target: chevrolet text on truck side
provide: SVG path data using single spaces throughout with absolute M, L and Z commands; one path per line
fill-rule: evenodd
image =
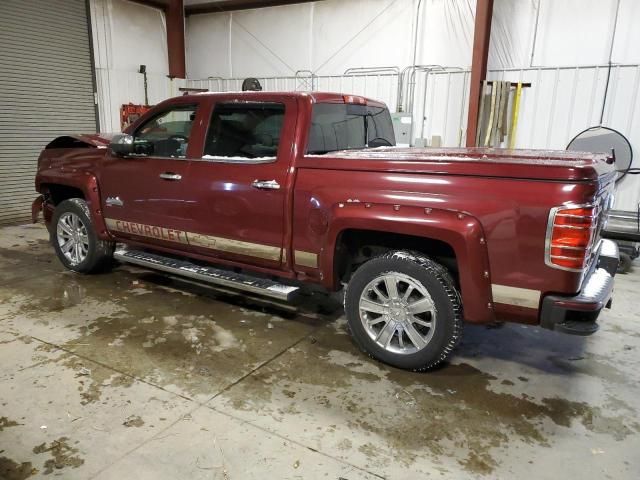
M 36 184 L 40 196 L 33 204 L 34 222 L 41 210 L 59 259 L 69 270 L 88 274 L 111 264 L 112 258 L 177 275 L 289 301 L 303 283 L 317 283 L 334 292 L 346 285 L 345 310 L 353 340 L 369 355 L 397 367 L 418 370 L 431 368 L 446 359 L 461 338 L 463 321 L 480 324 L 509 320 L 585 336 L 597 330 L 597 314 L 610 303 L 618 257 L 616 245 L 599 237 L 614 188 L 615 171 L 611 159 L 603 155 L 548 151 L 395 148 L 391 118 L 384 104 L 357 96 L 322 93 L 281 93 L 251 92 L 187 95 L 160 103 L 119 135 L 62 136 L 52 141 L 40 154 Z

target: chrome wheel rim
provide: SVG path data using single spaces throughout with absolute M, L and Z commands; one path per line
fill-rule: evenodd
M 427 346 L 433 337 L 436 325 L 437 311 L 432 298 L 426 288 L 419 282 L 410 276 L 396 272 L 387 272 L 377 277 L 367 284 L 360 297 L 359 308 L 360 320 L 366 332 L 373 341 L 379 346 L 390 352 L 400 354 L 412 354 L 422 350 Z
M 73 266 L 81 263 L 86 259 L 89 249 L 89 241 L 87 229 L 85 225 L 77 214 L 70 212 L 66 212 L 60 216 L 56 227 L 57 239 L 58 244 L 62 253 L 65 257 Z

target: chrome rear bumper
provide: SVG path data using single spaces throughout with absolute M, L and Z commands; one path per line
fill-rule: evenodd
M 585 279 L 581 290 L 578 294 L 571 296 L 556 295 L 552 294 L 544 297 L 541 310 L 540 325 L 545 328 L 575 335 L 589 335 L 595 333 L 598 329 L 597 318 L 602 309 L 610 307 L 614 284 L 614 278 L 619 262 L 619 254 L 617 245 L 609 240 L 603 240 L 596 266 Z

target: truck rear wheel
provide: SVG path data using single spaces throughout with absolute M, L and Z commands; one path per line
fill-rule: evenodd
M 620 258 L 619 265 L 617 271 L 619 273 L 624 274 L 628 273 L 631 269 L 632 265 L 632 261 L 631 257 L 627 254 L 621 252 L 619 256 Z
M 363 264 L 353 275 L 347 287 L 345 298 L 345 310 L 350 331 L 355 341 L 362 350 L 374 358 L 395 367 L 419 371 L 431 369 L 446 359 L 457 345 L 462 333 L 462 310 L 460 296 L 449 273 L 443 266 L 419 254 L 403 251 L 397 251 L 382 255 Z
M 97 237 L 91 221 L 88 206 L 84 199 L 72 198 L 61 202 L 56 208 L 52 217 L 51 240 L 58 257 L 65 267 L 76 272 L 88 274 L 103 270 L 111 261 L 114 249 L 114 243 L 101 240 Z

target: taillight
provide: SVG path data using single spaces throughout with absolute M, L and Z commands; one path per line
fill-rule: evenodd
M 549 218 L 547 233 L 546 264 L 552 267 L 572 271 L 581 271 L 588 266 L 594 241 L 597 221 L 597 207 L 589 205 L 588 206 L 560 207 L 552 209 Z

